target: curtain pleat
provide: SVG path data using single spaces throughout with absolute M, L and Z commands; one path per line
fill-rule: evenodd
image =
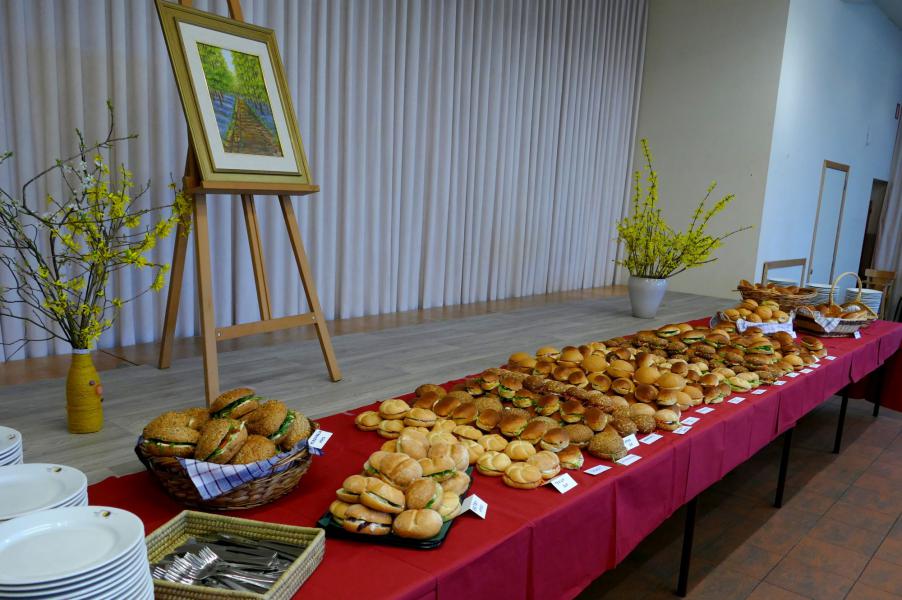
M 640 0 L 369 0 L 243 0 L 245 19 L 276 31 L 301 132 L 319 194 L 293 200 L 324 310 L 329 319 L 459 304 L 610 284 L 615 276 L 615 223 L 626 207 L 643 54 L 646 6 Z M 119 146 L 112 160 L 128 164 L 138 182 L 152 182 L 144 206 L 170 203 L 169 181 L 180 183 L 187 147 L 184 119 L 153 3 L 116 0 L 6 0 L 0 3 L 0 100 L 0 150 L 12 149 L 16 156 L 0 170 L 0 186 L 14 190 L 43 167 L 75 150 L 77 126 L 92 140 L 105 135 L 107 98 L 116 107 L 116 135 L 138 134 L 137 138 Z M 211 195 L 209 202 L 216 322 L 220 326 L 259 319 L 240 198 Z M 273 311 L 277 317 L 308 310 L 277 202 L 265 196 L 257 204 Z M 101 348 L 159 340 L 166 294 L 144 294 L 123 309 L 114 328 L 102 335 Z M 198 335 L 193 241 L 189 247 L 176 335 Z M 130 297 L 150 284 L 148 272 L 122 270 L 110 285 L 116 295 Z M 31 325 L 7 317 L 0 320 L 0 342 L 46 337 Z M 33 341 L 16 358 L 68 351 L 60 342 Z M 194 0 L 196 8 L 226 14 L 225 0 Z M 172 238 L 152 249 L 154 260 L 170 261 Z M 63 192 L 56 181 L 31 196 Z M 14 345 L 0 352 L 6 361 Z

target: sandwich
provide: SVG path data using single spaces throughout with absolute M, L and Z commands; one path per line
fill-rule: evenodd
M 502 452 L 507 445 L 508 440 L 499 434 L 489 434 L 481 437 L 477 442 L 481 445 L 488 451 L 493 451 Z
M 461 514 L 462 508 L 459 495 L 450 491 L 445 491 L 443 494 L 442 499 L 437 509 L 436 509 L 443 521 L 449 521 Z
M 383 419 L 394 420 L 403 420 L 407 415 L 410 409 L 409 405 L 405 401 L 398 399 L 389 399 L 382 402 L 379 407 L 378 412 Z
M 664 326 L 657 329 L 656 334 L 660 337 L 664 338 L 668 338 L 680 335 L 682 331 L 678 325 L 673 324 L 669 324 Z
M 536 402 L 536 411 L 538 414 L 547 416 L 558 412 L 560 408 L 560 397 L 554 394 L 547 394 L 540 397 Z
M 350 504 L 341 500 L 335 500 L 330 504 L 329 511 L 332 516 L 333 521 L 339 526 L 343 526 L 344 518 L 347 510 L 350 506 Z
M 452 432 L 452 433 L 460 439 L 470 439 L 475 441 L 481 438 L 484 434 L 484 432 L 477 428 L 471 425 L 457 425 Z
M 603 430 L 608 423 L 609 416 L 600 407 L 592 406 L 586 409 L 584 417 L 585 424 L 591 429 L 596 432 Z M 652 389 L 656 389 L 650 386 L 649 385 Z
M 419 462 L 403 454 L 396 453 L 390 454 L 386 453 L 377 463 L 378 475 L 382 480 L 399 489 L 405 490 L 415 481 L 423 476 L 423 471 Z M 372 465 L 373 459 L 373 455 L 368 462 Z
M 408 413 L 404 420 L 405 425 L 413 427 L 425 427 L 429 428 L 435 425 L 437 416 L 432 410 L 423 408 L 413 407 Z
M 476 427 L 485 432 L 489 432 L 495 429 L 501 420 L 501 412 L 495 409 L 488 408 L 481 411 L 478 414 L 476 422 Z
M 508 412 L 509 413 L 503 416 L 499 424 L 499 429 L 503 435 L 511 438 L 515 438 L 519 436 L 525 428 L 528 423 L 527 417 L 519 414 Z
M 378 435 L 387 439 L 397 439 L 400 435 L 401 431 L 405 428 L 404 424 L 402 420 L 392 420 L 386 419 L 381 421 L 377 430 Z
M 557 427 L 548 430 L 544 435 L 540 443 L 540 447 L 544 450 L 555 452 L 559 452 L 565 448 L 570 444 L 570 439 L 566 431 L 563 428 Z
M 425 458 L 418 461 L 421 468 L 422 476 L 431 478 L 439 482 L 447 481 L 456 471 L 454 461 L 449 457 L 440 457 L 438 458 Z
M 222 464 L 228 463 L 237 453 L 248 437 L 246 426 L 242 421 L 231 419 L 223 419 L 217 418 L 209 421 L 201 431 L 196 445 L 194 457 L 198 460 Z
M 276 433 L 280 428 L 288 415 L 288 408 L 283 402 L 276 400 L 271 400 L 259 404 L 257 409 L 244 415 L 241 420 L 245 422 L 249 433 L 267 437 Z
M 544 346 L 539 348 L 536 352 L 536 358 L 539 359 L 546 358 L 550 358 L 556 361 L 560 355 L 560 350 L 554 347 L 550 346 Z
M 515 392 L 515 394 L 512 399 L 513 405 L 519 408 L 531 408 L 535 403 L 538 396 L 533 392 L 529 390 L 521 388 Z
M 357 428 L 363 431 L 373 431 L 377 430 L 383 418 L 375 411 L 365 411 L 355 416 L 355 424 Z
M 511 460 L 507 455 L 500 452 L 492 451 L 487 451 L 481 456 L 477 462 L 477 470 L 484 475 L 496 477 L 502 476 L 507 468 L 511 465 Z
M 584 461 L 584 457 L 580 449 L 574 446 L 569 446 L 556 454 L 558 457 L 562 468 L 574 470 L 582 468 Z
M 443 482 L 442 487 L 445 492 L 453 492 L 459 496 L 464 494 L 466 492 L 470 485 L 471 480 L 469 475 L 462 471 L 456 471 L 453 476 L 444 482 Z
M 440 505 L 444 490 L 442 485 L 430 478 L 423 478 L 414 482 L 407 490 L 405 496 L 406 507 L 409 509 L 422 509 L 427 508 L 436 509 Z
M 676 411 L 669 409 L 661 409 L 656 412 L 654 416 L 658 428 L 667 431 L 673 431 L 680 427 L 679 415 Z
M 414 510 L 407 510 L 400 514 L 394 521 L 392 529 L 395 535 L 403 538 L 423 540 L 435 537 L 440 531 L 443 524 L 443 520 L 439 513 L 434 510 L 428 509 L 416 509 Z
M 474 423 L 477 418 L 477 409 L 475 403 L 471 402 L 462 403 L 455 408 L 450 417 L 457 425 L 466 425 Z
M 467 440 L 463 440 L 459 443 L 467 450 L 469 465 L 475 465 L 479 458 L 487 450 L 477 441 Z
M 360 496 L 365 490 L 367 486 L 367 477 L 360 475 L 352 475 L 344 480 L 342 487 L 336 490 L 336 497 L 340 500 L 349 504 L 360 503 Z
M 646 434 L 653 433 L 657 426 L 657 423 L 653 414 L 637 414 L 629 416 L 636 428 L 637 433 Z
M 544 435 L 550 427 L 549 423 L 543 420 L 533 420 L 528 423 L 526 427 L 520 434 L 519 439 L 534 445 L 539 444 Z
M 621 437 L 613 427 L 609 426 L 602 431 L 595 434 L 589 442 L 588 447 L 588 452 L 594 456 L 606 460 L 615 461 L 626 456 L 627 452 L 623 441 Z
M 516 394 L 522 387 L 522 382 L 518 379 L 509 375 L 508 375 L 501 378 L 496 391 L 499 396 L 504 399 L 509 400 L 513 399 Z
M 516 489 L 534 489 L 541 485 L 543 481 L 542 473 L 536 466 L 524 463 L 517 463 L 510 466 L 503 474 L 502 479 L 505 484 Z
M 399 490 L 381 480 L 374 478 L 368 478 L 366 482 L 366 488 L 360 495 L 360 503 L 369 508 L 386 513 L 395 514 L 401 513 L 405 508 L 405 494 Z
M 260 399 L 252 388 L 243 387 L 227 391 L 219 395 L 210 406 L 210 414 L 212 418 L 227 418 L 238 419 L 250 412 L 258 409 Z
M 548 480 L 554 478 L 560 472 L 561 466 L 561 462 L 558 455 L 549 451 L 541 451 L 529 457 L 526 462 L 534 467 L 538 468 L 544 480 Z
M 230 462 L 233 464 L 248 464 L 268 459 L 276 455 L 277 451 L 276 446 L 272 441 L 265 437 L 258 435 L 249 435 L 244 443 L 236 454 L 232 458 Z
M 509 443 L 504 450 L 504 453 L 510 457 L 512 461 L 524 461 L 536 454 L 536 449 L 531 443 L 521 440 L 514 440 Z
M 421 398 L 429 394 L 433 394 L 439 397 L 443 396 L 447 393 L 445 389 L 439 385 L 426 383 L 428 384 L 422 384 L 415 389 L 415 393 L 416 397 Z
M 577 400 L 567 400 L 561 405 L 560 410 L 561 419 L 565 422 L 570 423 L 578 423 L 583 420 L 585 412 L 585 408 L 581 402 Z
M 343 522 L 344 529 L 351 532 L 367 535 L 386 535 L 391 532 L 392 516 L 389 514 L 371 509 L 361 504 L 354 504 L 346 509 Z
M 283 430 L 287 427 L 287 431 L 278 443 L 283 450 L 287 451 L 293 448 L 300 442 L 309 438 L 312 433 L 313 428 L 308 418 L 300 412 L 290 410 L 286 419 L 271 439 L 275 442 L 282 434 Z
M 210 411 L 206 408 L 199 407 L 195 408 L 191 408 L 178 412 L 186 418 L 186 425 L 191 428 L 197 430 L 201 429 L 210 419 Z
M 584 424 L 578 423 L 564 426 L 564 432 L 566 433 L 569 440 L 569 444 L 579 448 L 587 445 L 594 434 L 591 428 Z
M 637 433 L 638 429 L 636 424 L 628 414 L 627 416 L 616 416 L 611 420 L 610 424 L 622 438 Z M 572 434 L 571 437 L 571 444 L 581 448 L 580 444 L 575 444 L 572 440 Z
M 188 426 L 187 421 L 183 416 L 176 413 L 166 413 L 152 420 L 144 429 L 142 447 L 146 453 L 153 456 L 192 457 L 195 453 L 196 446 L 200 435 L 198 431 Z

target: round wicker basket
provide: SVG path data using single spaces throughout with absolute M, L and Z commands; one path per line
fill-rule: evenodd
M 784 294 L 772 289 L 760 289 L 740 288 L 739 291 L 743 299 L 752 299 L 759 303 L 759 304 L 765 300 L 772 300 L 778 303 L 782 311 L 789 312 L 809 303 L 817 296 L 817 290 L 810 288 L 801 288 L 799 294 Z
M 311 456 L 306 446 L 292 453 L 288 454 L 273 466 L 273 470 L 287 465 L 287 468 L 250 481 L 214 498 L 206 500 L 201 497 L 194 484 L 177 458 L 152 456 L 143 451 L 142 444 L 137 444 L 135 451 L 139 459 L 170 496 L 186 506 L 208 510 L 236 510 L 249 509 L 271 502 L 293 490 L 310 467 Z M 310 421 L 312 430 L 318 429 L 318 423 Z

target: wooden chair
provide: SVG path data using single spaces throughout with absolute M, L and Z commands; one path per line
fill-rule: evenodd
M 865 271 L 865 276 L 863 280 L 863 284 L 866 288 L 879 290 L 883 292 L 881 299 L 880 309 L 878 311 L 879 318 L 885 318 L 885 312 L 888 307 L 888 303 L 891 299 L 896 275 L 895 271 L 887 271 L 868 268 Z
M 762 270 L 761 283 L 766 285 L 768 271 L 771 270 L 795 267 L 801 267 L 801 271 L 799 279 L 799 287 L 803 287 L 805 281 L 807 260 L 803 258 L 798 259 L 790 259 L 764 262 Z

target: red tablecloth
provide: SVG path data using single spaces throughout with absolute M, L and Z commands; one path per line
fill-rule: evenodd
M 745 394 L 741 404 L 715 404 L 713 413 L 699 414 L 695 408 L 685 415 L 700 418 L 687 435 L 663 434 L 663 439 L 632 451 L 643 458 L 627 467 L 617 466 L 597 476 L 569 470 L 579 485 L 563 495 L 548 487 L 528 492 L 505 487 L 500 480 L 476 475 L 471 489 L 489 504 L 488 517 L 483 521 L 470 512 L 458 518 L 440 550 L 416 551 L 328 538 L 324 561 L 297 595 L 306 598 L 461 598 L 478 591 L 480 597 L 511 598 L 566 598 L 574 596 L 599 575 L 619 563 L 635 546 L 674 511 L 796 423 L 799 418 L 850 383 L 857 381 L 890 360 L 895 364 L 893 377 L 898 377 L 902 340 L 902 324 L 877 322 L 863 332 L 861 339 L 824 340 L 833 360 L 823 360 L 811 372 L 785 379 L 785 385 L 767 387 L 762 395 Z M 267 506 L 233 514 L 264 521 L 311 526 L 324 513 L 345 476 L 359 470 L 368 455 L 382 444 L 383 438 L 355 430 L 353 415 L 372 406 L 320 419 L 322 428 L 335 434 L 322 457 L 318 457 L 296 491 Z M 124 508 L 140 515 L 149 533 L 183 508 L 167 497 L 146 472 L 118 478 L 110 478 L 89 488 L 90 503 Z M 883 400 L 887 406 L 902 405 L 897 391 Z M 584 469 L 604 462 L 588 456 Z

